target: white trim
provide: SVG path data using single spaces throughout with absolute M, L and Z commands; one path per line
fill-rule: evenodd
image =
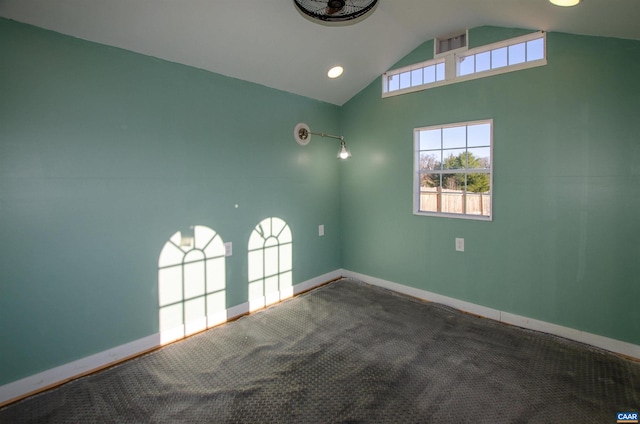
M 110 366 L 139 355 L 162 346 L 160 334 L 156 333 L 145 337 L 83 358 L 0 386 L 0 407 L 27 396 Z M 311 289 L 332 280 L 342 277 L 343 273 L 342 268 L 333 271 L 292 286 L 294 295 Z M 226 309 L 227 321 L 250 313 L 250 303 L 246 302 Z
M 323 284 L 330 281 L 335 280 L 344 276 L 344 269 L 338 269 L 333 271 L 311 279 L 296 285 L 294 285 L 294 295 L 296 295 L 314 288 Z
M 355 272 L 344 270 L 344 276 L 355 279 L 416 298 L 449 306 L 459 310 L 507 324 L 554 335 L 590 345 L 633 358 L 640 359 L 640 345 L 638 345 L 575 329 L 510 313 L 434 293 Z
M 123 360 L 160 346 L 160 334 L 154 334 L 83 358 L 10 383 L 0 386 L 0 405 L 24 396 L 65 382 L 77 377 L 119 362 Z
M 471 55 L 505 47 L 507 47 L 525 42 L 532 41 L 541 38 L 545 38 L 545 58 L 546 56 L 546 35 L 545 31 L 537 31 L 523 35 L 511 38 L 489 44 L 480 46 L 470 49 L 468 49 L 465 53 L 460 55 L 461 56 Z

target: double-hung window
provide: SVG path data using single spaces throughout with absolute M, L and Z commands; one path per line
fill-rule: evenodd
M 471 122 L 416 128 L 414 134 L 415 169 L 414 174 L 414 215 L 433 215 L 484 220 L 492 220 L 492 171 L 493 167 L 492 154 L 493 141 L 492 120 L 484 120 Z

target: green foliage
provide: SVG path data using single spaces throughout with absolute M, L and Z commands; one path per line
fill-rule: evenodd
M 430 174 L 423 175 L 422 180 L 422 186 L 427 187 L 436 187 L 440 186 L 445 189 L 456 190 L 465 190 L 465 186 L 467 192 L 481 193 L 490 191 L 490 178 L 489 174 L 479 173 L 466 173 L 470 169 L 485 169 L 489 168 L 488 158 L 476 158 L 471 152 L 463 152 L 456 156 L 450 155 L 444 162 L 442 168 L 451 171 L 460 170 L 456 173 Z M 421 169 L 440 169 L 440 164 L 433 155 L 429 155 L 420 157 L 421 165 Z M 439 180 L 442 176 L 442 182 Z

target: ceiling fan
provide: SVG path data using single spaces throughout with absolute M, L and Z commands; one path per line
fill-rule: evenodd
M 300 12 L 313 19 L 325 22 L 342 22 L 354 20 L 363 17 L 372 11 L 379 0 L 294 0 L 294 3 Z

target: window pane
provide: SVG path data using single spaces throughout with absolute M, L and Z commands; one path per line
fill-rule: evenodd
M 503 67 L 507 65 L 507 47 L 496 49 L 491 51 L 492 69 L 497 69 L 495 68 Z
M 466 126 L 462 126 L 458 127 L 454 127 L 448 128 L 443 129 L 443 148 L 446 149 L 466 146 Z
M 405 72 L 401 74 L 400 75 L 400 89 L 402 89 L 410 87 L 411 83 L 411 79 L 410 72 Z
M 436 66 L 436 79 L 437 81 L 441 81 L 445 79 L 445 66 L 444 62 L 442 63 L 438 63 Z
M 420 202 L 419 210 L 427 212 L 440 212 L 440 174 L 421 174 L 420 191 Z
M 466 213 L 470 215 L 489 216 L 490 214 L 490 194 L 468 193 L 466 195 Z
M 525 62 L 525 43 L 520 43 L 508 47 L 508 51 L 509 65 L 513 65 Z
M 423 83 L 423 74 L 422 69 L 416 69 L 411 72 L 411 86 L 415 86 L 422 85 Z
M 481 148 L 472 148 L 468 149 L 469 156 L 468 159 L 468 167 L 478 169 L 490 169 L 490 147 L 483 147 Z
M 463 199 L 465 180 L 465 174 L 443 174 L 442 179 L 441 211 L 445 213 L 456 213 L 460 214 L 464 213 L 464 206 Z
M 398 75 L 393 75 L 388 77 L 388 91 L 395 91 L 399 89 L 399 81 L 400 79 Z
M 435 65 L 431 65 L 424 68 L 423 67 L 423 72 L 424 76 L 423 80 L 425 84 L 432 83 L 436 81 L 436 77 L 435 73 L 436 69 L 435 70 Z
M 441 150 L 437 151 L 432 151 L 420 152 L 420 158 L 419 171 L 441 169 Z
M 454 149 L 450 150 L 443 150 L 443 157 L 444 161 L 443 166 L 444 169 L 464 169 L 466 166 L 466 153 L 465 149 Z
M 441 144 L 441 129 L 436 129 L 434 130 L 430 130 L 420 131 L 420 150 L 426 150 L 441 149 L 442 145 Z
M 458 75 L 461 76 L 472 74 L 475 72 L 475 68 L 474 63 L 475 55 L 472 55 L 464 57 L 459 57 L 458 62 Z
M 490 173 L 471 173 L 467 175 L 467 191 L 474 193 L 489 193 L 490 189 Z
M 467 126 L 467 130 L 468 138 L 467 142 L 469 147 L 482 146 L 490 146 L 491 132 L 490 123 L 474 125 Z
M 491 69 L 491 53 L 492 52 L 488 51 L 487 52 L 479 53 L 475 55 L 476 59 L 476 72 L 481 72 L 486 71 Z
M 527 42 L 527 61 L 539 60 L 544 58 L 544 41 L 543 37 L 538 39 Z

